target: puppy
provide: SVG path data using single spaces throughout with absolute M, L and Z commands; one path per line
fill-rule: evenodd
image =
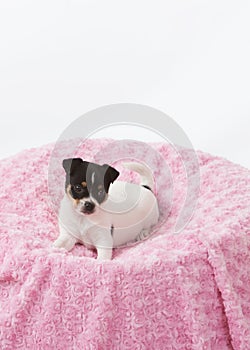
M 140 174 L 141 180 L 141 185 L 119 181 L 115 181 L 120 173 L 114 168 L 106 164 L 100 165 L 82 160 L 81 158 L 72 158 L 63 160 L 63 167 L 66 173 L 65 194 L 61 202 L 59 213 L 59 227 L 60 233 L 58 239 L 54 242 L 54 246 L 71 250 L 76 243 L 82 243 L 89 248 L 97 248 L 97 259 L 112 259 L 112 248 L 118 247 L 132 241 L 137 241 L 142 239 L 149 234 L 152 227 L 158 222 L 159 214 L 157 201 L 152 191 L 153 185 L 153 177 L 150 169 L 139 163 L 124 163 L 123 166 Z

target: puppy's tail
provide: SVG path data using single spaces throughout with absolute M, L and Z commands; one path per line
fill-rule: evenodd
M 154 180 L 152 172 L 149 167 L 146 166 L 140 163 L 134 162 L 124 162 L 122 165 L 126 168 L 133 171 L 137 172 L 140 175 L 141 179 L 141 185 L 150 189 L 151 191 L 153 188 L 154 184 Z

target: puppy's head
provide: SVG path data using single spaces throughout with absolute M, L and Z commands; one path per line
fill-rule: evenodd
M 63 160 L 63 168 L 65 169 L 66 175 L 65 190 L 67 194 L 72 201 L 73 205 L 77 212 L 87 215 L 91 214 L 95 211 L 96 207 L 101 205 L 107 198 L 110 185 L 119 176 L 119 172 L 115 169 L 107 164 L 101 165 L 85 161 L 80 158 L 71 158 Z

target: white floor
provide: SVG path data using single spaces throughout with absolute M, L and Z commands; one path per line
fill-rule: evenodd
M 125 102 L 145 104 L 161 110 L 173 118 L 186 133 L 195 148 L 219 155 L 250 168 L 250 46 L 249 42 L 250 24 L 250 1 L 227 0 L 133 1 L 118 2 L 113 0 L 101 1 L 62 0 L 35 2 L 31 0 L 0 1 L 0 159 L 23 149 L 55 141 L 66 127 L 76 118 L 90 110 L 106 104 Z M 158 136 L 143 130 L 115 128 L 104 131 L 102 135 L 121 138 L 128 136 L 146 141 L 157 140 Z

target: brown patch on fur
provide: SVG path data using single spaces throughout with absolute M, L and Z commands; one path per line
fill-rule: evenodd
M 76 209 L 80 201 L 79 199 L 75 199 L 71 198 L 73 199 L 73 204 Z
M 83 187 L 87 187 L 87 183 L 85 182 L 83 182 L 81 183 Z
M 68 185 L 66 191 L 69 196 L 71 196 L 70 193 L 71 185 Z
M 102 190 L 103 188 L 102 184 L 101 186 L 100 184 L 97 188 L 99 189 L 97 190 Z

